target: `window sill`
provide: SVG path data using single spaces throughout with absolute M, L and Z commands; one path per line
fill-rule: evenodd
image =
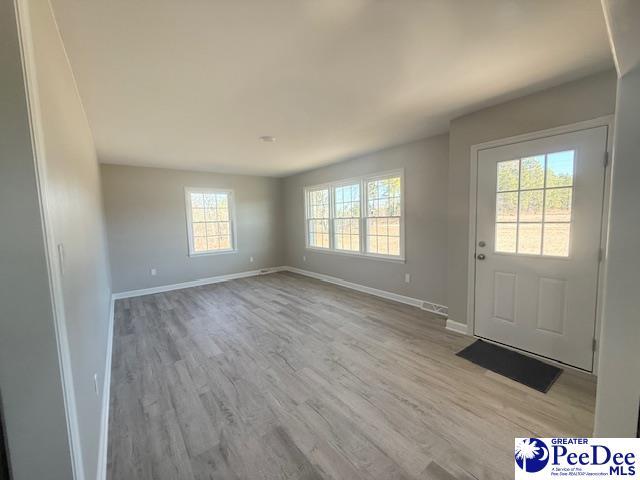
M 189 257 L 194 257 L 211 256 L 229 254 L 234 254 L 238 253 L 238 249 L 230 249 L 228 250 L 210 251 L 198 253 L 194 252 L 189 252 Z
M 374 260 L 393 263 L 405 264 L 406 262 L 405 258 L 371 254 L 365 253 L 326 249 L 311 247 L 306 246 L 305 249 L 309 251 L 314 252 L 325 254 L 331 254 L 365 259 Z

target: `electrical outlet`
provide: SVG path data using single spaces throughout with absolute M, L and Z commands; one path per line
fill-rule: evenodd
M 156 276 L 157 272 L 156 268 L 152 268 L 150 271 L 150 275 L 152 276 Z
M 250 263 L 253 263 L 254 261 L 254 257 L 252 256 L 250 256 Z
M 98 396 L 99 398 L 99 391 L 98 378 L 98 374 L 96 373 L 94 373 L 94 389 L 97 397 Z
M 303 256 L 302 258 L 303 262 L 306 262 L 306 256 Z
M 411 277 L 410 273 L 405 273 L 405 283 L 410 283 L 411 279 Z

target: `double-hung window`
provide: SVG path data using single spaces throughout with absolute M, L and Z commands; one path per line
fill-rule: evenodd
M 347 184 L 333 187 L 334 206 L 333 227 L 334 246 L 336 250 L 352 251 L 359 252 L 361 248 L 360 243 L 360 220 L 361 216 L 360 211 L 361 196 L 360 191 L 360 182 Z
M 306 236 L 307 248 L 399 260 L 404 260 L 403 171 L 395 171 L 305 188 Z
M 401 176 L 393 176 L 389 177 L 374 178 L 367 181 L 366 186 L 367 205 L 366 212 L 366 228 L 367 232 L 366 243 L 366 251 L 371 254 L 378 255 L 400 256 L 401 248 L 401 224 L 402 220 L 401 181 Z
M 205 254 L 223 253 L 234 252 L 236 247 L 233 191 L 229 190 L 194 188 L 185 188 L 185 196 L 186 212 L 188 227 L 189 252 L 190 256 Z
M 306 202 L 307 220 L 308 246 L 315 248 L 330 248 L 330 235 L 329 231 L 330 207 L 330 190 L 328 186 L 326 187 L 317 187 L 307 191 L 307 204 Z

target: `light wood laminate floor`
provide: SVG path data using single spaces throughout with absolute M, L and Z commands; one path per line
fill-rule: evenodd
M 590 435 L 592 427 L 596 384 L 587 376 L 565 372 L 546 395 L 492 373 L 455 356 L 455 352 L 472 342 L 471 338 L 444 330 L 444 321 L 421 310 L 290 273 L 278 273 L 245 279 L 116 301 L 109 426 L 108 478 L 112 480 L 211 479 L 500 479 L 513 477 L 513 448 L 515 436 Z

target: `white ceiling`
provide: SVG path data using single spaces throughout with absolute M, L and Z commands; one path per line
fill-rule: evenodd
M 103 0 L 52 0 L 102 162 L 281 176 L 323 165 L 365 152 L 446 131 L 450 120 L 463 113 L 613 66 L 600 0 Z M 258 136 L 276 135 L 277 143 L 260 143 Z

